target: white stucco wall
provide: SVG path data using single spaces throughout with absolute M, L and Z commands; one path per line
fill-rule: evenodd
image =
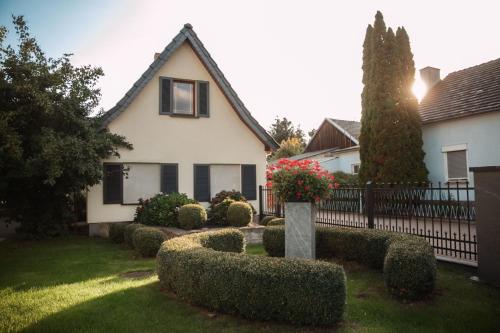
M 352 172 L 352 164 L 360 164 L 360 158 L 358 149 L 348 151 L 336 153 L 331 157 L 325 157 L 318 159 L 322 167 L 330 172 L 341 171 L 351 174 Z
M 500 112 L 490 113 L 430 124 L 423 126 L 423 139 L 425 155 L 425 161 L 429 174 L 429 180 L 434 183 L 447 181 L 445 170 L 445 156 L 441 149 L 446 146 L 467 144 L 467 157 L 468 167 L 474 167 L 500 165 Z M 469 180 L 473 185 L 473 173 L 469 172 Z
M 156 79 L 152 79 L 122 114 L 109 125 L 109 131 L 125 136 L 134 146 L 133 150 L 120 150 L 121 159 L 114 158 L 104 161 L 121 162 L 178 163 L 178 171 L 179 191 L 193 197 L 194 184 L 193 171 L 193 164 L 256 164 L 257 186 L 265 183 L 266 154 L 264 145 L 240 119 L 217 85 L 189 45 L 185 43 L 175 51 L 167 62 L 156 74 Z M 182 79 L 209 81 L 210 118 L 182 118 L 159 114 L 159 76 L 165 76 Z M 87 218 L 89 223 L 132 221 L 136 205 L 103 204 L 102 183 L 89 189 L 87 204 Z M 258 209 L 257 200 L 250 202 Z

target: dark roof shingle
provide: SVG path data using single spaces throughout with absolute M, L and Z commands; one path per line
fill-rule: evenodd
M 488 112 L 500 111 L 500 58 L 492 61 L 451 73 L 438 83 L 431 89 L 420 103 L 419 110 L 423 124 L 428 123 L 474 115 L 480 114 Z
M 345 131 L 358 140 L 360 135 L 361 129 L 361 123 L 356 121 L 342 120 L 338 119 L 328 118 L 332 121 L 336 123 L 345 130 Z

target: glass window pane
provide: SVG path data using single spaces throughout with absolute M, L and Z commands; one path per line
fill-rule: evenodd
M 447 152 L 447 157 L 448 179 L 463 179 L 467 178 L 467 173 L 466 152 L 464 149 L 459 151 L 453 151 Z
M 174 103 L 173 112 L 177 114 L 193 114 L 193 109 L 194 104 L 193 97 L 193 92 L 194 86 L 192 83 L 180 82 L 174 82 L 173 93 Z

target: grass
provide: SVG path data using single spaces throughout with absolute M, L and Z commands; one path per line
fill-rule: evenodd
M 404 303 L 396 301 L 385 292 L 381 273 L 369 270 L 349 263 L 345 264 L 348 277 L 348 301 L 345 319 L 342 324 L 334 328 L 320 328 L 294 327 L 275 323 L 253 322 L 239 318 L 219 314 L 214 316 L 202 309 L 191 306 L 160 290 L 156 275 L 150 274 L 132 279 L 122 277 L 125 272 L 154 270 L 155 264 L 154 259 L 137 259 L 134 252 L 120 245 L 114 245 L 104 240 L 75 237 L 37 242 L 0 241 L 0 332 L 22 331 L 27 332 L 250 332 L 258 331 L 271 332 L 423 332 L 496 332 L 500 321 L 500 290 L 470 281 L 469 277 L 474 274 L 473 270 L 445 264 L 439 264 L 437 291 L 432 299 L 417 303 Z M 266 255 L 261 246 L 248 246 L 247 253 L 254 255 Z

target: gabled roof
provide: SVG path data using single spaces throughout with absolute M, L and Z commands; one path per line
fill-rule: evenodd
M 356 144 L 359 144 L 359 138 L 361 130 L 361 123 L 356 121 L 342 120 L 338 119 L 328 118 L 329 120 L 345 131 Z
M 451 73 L 438 83 L 431 89 L 420 103 L 419 110 L 423 124 L 485 113 L 489 112 L 500 111 L 500 58 L 492 61 Z
M 170 43 L 165 48 L 149 67 L 134 84 L 120 101 L 112 108 L 103 115 L 103 122 L 101 126 L 104 128 L 113 120 L 119 116 L 142 90 L 150 80 L 154 78 L 157 72 L 168 60 L 173 53 L 185 42 L 189 43 L 198 57 L 226 97 L 237 113 L 240 118 L 266 146 L 266 149 L 277 149 L 279 146 L 275 141 L 257 121 L 252 116 L 231 86 L 219 68 L 193 30 L 191 25 L 188 22 L 184 27 Z

